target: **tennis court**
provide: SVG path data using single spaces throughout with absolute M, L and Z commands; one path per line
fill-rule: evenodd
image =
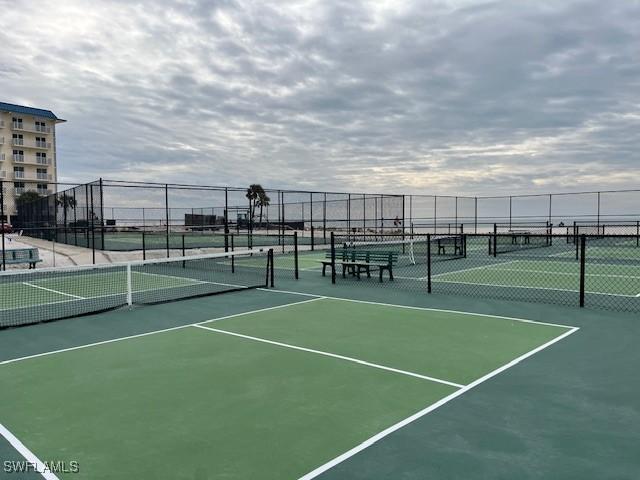
M 509 288 L 518 288 L 545 289 L 564 291 L 577 292 L 579 287 L 580 265 L 576 262 L 560 262 L 550 257 L 546 259 L 518 259 L 452 271 L 438 274 L 433 277 L 433 282 L 448 283 L 471 284 Z M 594 264 L 589 266 L 588 270 L 585 274 L 586 290 L 589 294 L 640 297 L 640 266 L 628 265 L 620 265 Z
M 274 479 L 314 477 L 381 438 L 415 420 L 578 330 L 572 326 L 538 323 L 514 318 L 306 295 L 296 295 L 272 290 L 258 294 L 283 297 L 280 305 L 218 317 L 198 323 L 3 361 L 0 365 L 0 380 L 3 386 L 2 432 L 27 458 L 76 460 L 81 466 L 80 474 L 61 474 L 58 478 L 183 478 Z M 234 293 L 239 299 L 252 293 Z

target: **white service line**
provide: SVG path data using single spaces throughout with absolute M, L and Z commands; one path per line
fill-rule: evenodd
M 258 290 L 266 291 L 274 293 L 285 293 L 295 295 L 315 297 L 319 299 L 325 299 L 384 306 L 423 311 L 431 311 L 464 315 L 494 318 L 504 320 L 515 321 L 539 325 L 544 325 L 568 329 L 578 328 L 574 326 L 552 323 L 538 321 L 520 318 L 488 314 L 443 309 L 393 304 L 345 298 L 340 297 L 328 296 L 300 292 L 272 289 L 267 289 L 259 288 Z
M 522 361 L 570 335 L 577 331 L 577 326 L 573 328 L 556 338 L 517 358 L 460 389 L 445 397 L 433 404 L 373 436 L 353 448 L 301 477 L 297 480 L 311 480 L 330 469 L 369 447 L 394 432 L 430 413 L 440 407 L 502 372 L 516 365 Z
M 579 290 L 546 287 L 532 286 L 508 285 L 486 283 L 466 282 L 451 280 L 441 280 L 439 278 L 436 282 L 443 283 L 467 285 L 483 286 L 505 288 L 524 289 L 565 292 L 579 293 Z M 631 298 L 635 297 L 634 295 L 624 294 L 607 293 L 603 292 L 585 291 L 585 294 L 609 296 Z
M 34 288 L 39 289 L 50 292 L 65 296 L 66 296 L 77 299 L 82 299 L 82 300 L 86 299 L 85 297 L 74 295 L 48 288 L 33 284 L 29 282 L 22 282 L 23 284 Z
M 320 355 L 347 361 L 366 366 L 418 378 L 432 382 L 438 383 L 457 388 L 463 388 L 463 385 L 434 377 L 424 375 L 408 371 L 397 369 L 351 357 L 331 353 L 299 346 L 247 335 L 225 330 L 218 329 L 198 324 L 193 326 L 195 327 L 213 332 L 229 335 L 249 340 L 278 346 L 286 348 Z
M 508 261 L 497 263 L 483 265 L 464 269 L 454 270 L 433 275 L 432 274 L 432 278 L 436 278 L 443 275 L 452 274 L 470 271 L 481 269 L 486 269 L 491 268 L 498 265 L 512 264 L 513 263 L 521 262 L 523 260 L 511 260 Z M 427 276 L 423 278 L 428 278 Z
M 40 475 L 47 480 L 59 480 L 59 478 L 47 468 L 45 464 L 30 450 L 2 424 L 0 424 L 0 433 L 16 451 L 17 451 L 29 462 L 34 465 Z M 4 465 L 5 469 L 6 465 Z
M 185 328 L 191 327 L 200 323 L 206 323 L 215 321 L 244 315 L 248 315 L 265 311 L 297 305 L 322 299 L 322 297 L 312 299 L 298 302 L 279 305 L 251 311 L 239 313 L 211 319 L 196 323 L 189 324 L 133 335 L 87 344 L 35 354 L 17 358 L 0 361 L 0 366 L 30 359 L 62 353 L 121 341 L 162 333 L 168 332 Z

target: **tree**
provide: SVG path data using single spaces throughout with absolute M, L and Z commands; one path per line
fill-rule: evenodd
M 21 194 L 20 194 L 16 200 L 17 205 L 31 203 L 36 201 L 42 197 L 36 192 L 34 191 L 26 191 Z
M 74 210 L 77 204 L 76 199 L 70 196 L 65 193 L 61 193 L 56 199 L 56 203 L 63 208 L 64 222 L 64 226 L 67 227 L 67 211 L 70 209 Z
M 256 207 L 260 207 L 259 222 L 261 225 L 263 214 L 263 208 L 270 205 L 270 199 L 263 187 L 259 184 L 251 184 L 248 188 L 246 193 L 246 197 L 249 201 L 249 217 L 251 221 L 254 219 Z

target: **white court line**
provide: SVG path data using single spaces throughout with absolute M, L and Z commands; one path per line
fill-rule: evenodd
M 24 457 L 24 459 L 34 465 L 40 475 L 47 480 L 59 480 L 59 478 L 47 468 L 43 462 L 30 450 L 2 424 L 0 424 L 0 434 L 8 441 L 10 445 Z
M 299 478 L 299 480 L 311 480 L 330 469 L 369 447 L 385 437 L 428 414 L 486 381 L 561 340 L 577 331 L 577 326 L 573 328 L 556 338 L 546 343 L 515 359 L 458 390 L 420 411 L 371 437 L 360 444 L 319 467 Z
M 453 382 L 404 370 L 397 369 L 351 357 L 335 354 L 328 352 L 312 349 L 252 336 L 242 334 L 230 331 L 218 329 L 201 325 L 193 325 L 195 327 L 213 332 L 229 335 L 245 339 L 295 350 L 311 353 L 347 361 L 366 366 L 426 380 L 431 382 L 438 383 L 457 388 L 462 388 L 465 386 Z
M 498 271 L 512 272 L 523 273 L 539 273 L 551 275 L 579 276 L 579 272 L 578 271 L 570 273 L 568 272 L 548 271 L 544 270 L 516 269 L 502 268 L 493 268 L 493 270 Z M 585 275 L 588 277 L 596 277 L 615 278 L 636 279 L 640 279 L 640 276 L 626 275 L 604 274 L 600 274 L 586 273 Z M 447 272 L 450 273 L 460 273 L 457 271 L 455 272 Z M 445 275 L 441 274 L 437 276 Z M 498 267 L 498 265 L 493 266 Z
M 9 364 L 25 360 L 67 352 L 106 344 L 162 333 L 168 332 L 185 328 L 204 323 L 240 316 L 253 314 L 280 308 L 284 308 L 295 305 L 312 302 L 321 299 L 322 297 L 302 301 L 279 305 L 225 316 L 211 319 L 196 323 L 189 324 L 133 335 L 87 344 L 35 354 L 17 358 L 0 361 L 0 366 Z
M 258 288 L 258 290 L 275 293 L 281 293 L 304 296 L 315 297 L 319 299 L 325 299 L 382 306 L 423 311 L 429 311 L 456 314 L 470 316 L 474 316 L 494 318 L 504 320 L 515 321 L 538 325 L 543 325 L 568 329 L 578 328 L 577 327 L 568 325 L 544 322 L 520 318 L 488 314 L 443 309 L 393 304 L 378 302 L 353 299 L 338 297 L 313 294 L 303 292 L 289 291 L 283 290 Z
M 29 282 L 21 282 L 25 285 L 35 288 L 65 296 L 71 297 L 77 299 L 81 299 L 83 300 L 87 298 L 71 294 L 66 293 L 52 289 L 33 284 Z
M 527 289 L 553 291 L 579 293 L 579 290 L 555 288 L 534 286 L 506 285 L 487 283 L 466 282 L 451 280 L 438 280 L 435 282 L 444 283 L 466 285 L 483 286 L 504 288 Z M 585 291 L 585 294 L 598 295 L 621 297 L 630 298 L 634 298 L 634 295 L 589 291 Z
M 464 269 L 456 270 L 449 271 L 434 275 L 432 275 L 432 278 L 436 278 L 440 276 L 449 274 L 454 273 L 458 273 L 482 269 L 490 268 L 494 266 L 501 265 L 510 264 L 520 262 L 523 260 L 511 260 L 508 261 L 497 263 L 483 265 Z M 428 278 L 427 276 L 423 278 Z

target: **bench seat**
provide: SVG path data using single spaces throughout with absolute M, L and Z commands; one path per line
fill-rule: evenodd
M 5 250 L 4 261 L 6 266 L 7 265 L 29 264 L 29 269 L 35 269 L 37 264 L 43 261 L 39 257 L 39 253 L 37 248 L 20 248 L 18 249 L 11 249 Z M 0 256 L 0 264 L 2 259 Z
M 362 273 L 366 273 L 368 278 L 370 278 L 372 269 L 379 271 L 379 277 L 381 283 L 383 280 L 383 275 L 384 271 L 388 271 L 390 280 L 393 281 L 393 265 L 398 263 L 398 252 L 382 251 L 356 250 L 348 248 L 344 248 L 335 251 L 335 263 L 342 265 L 342 275 L 344 279 L 347 272 L 355 276 L 360 279 Z M 333 267 L 332 263 L 331 252 L 326 252 L 324 260 L 320 260 L 323 266 L 322 274 L 325 276 L 327 266 Z

